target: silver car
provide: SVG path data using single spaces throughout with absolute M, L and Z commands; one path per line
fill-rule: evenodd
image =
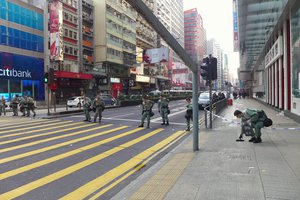
M 203 109 L 208 106 L 209 106 L 210 102 L 210 97 L 209 93 L 203 92 L 205 93 L 202 93 L 199 95 L 198 102 L 199 109 Z

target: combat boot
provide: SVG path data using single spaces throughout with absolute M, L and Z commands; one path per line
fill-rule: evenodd
M 160 125 L 165 125 L 165 122 L 164 122 Z
M 252 137 L 249 141 L 250 142 L 254 142 L 256 139 L 256 137 Z
M 144 127 L 143 124 L 141 124 L 137 127 Z
M 261 143 L 262 141 L 260 137 L 258 137 L 252 142 L 255 143 Z
M 168 126 L 169 124 L 169 122 L 168 122 L 164 125 Z

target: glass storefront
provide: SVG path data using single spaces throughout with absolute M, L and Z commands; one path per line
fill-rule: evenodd
M 291 15 L 291 40 L 292 66 L 292 98 L 300 100 L 300 1 L 297 1 L 293 7 L 292 6 Z

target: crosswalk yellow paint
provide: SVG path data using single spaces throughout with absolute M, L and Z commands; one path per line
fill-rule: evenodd
M 50 121 L 59 121 L 57 120 L 53 120 L 43 119 L 27 120 L 21 121 L 17 119 L 15 119 L 11 121 L 8 122 L 12 122 L 14 123 L 10 123 L 0 124 L 0 130 L 8 129 L 7 128 L 8 126 L 11 127 L 15 128 L 23 126 L 27 126 L 25 125 L 29 124 L 42 123 Z
M 22 131 L 32 129 L 46 127 L 52 125 L 47 123 L 45 124 L 44 124 L 36 126 L 31 126 L 23 128 L 14 129 L 14 128 L 9 130 L 1 131 L 0 130 L 0 134 L 8 133 L 13 132 Z M 58 124 L 71 123 L 69 122 L 71 121 L 61 121 L 59 122 L 56 123 Z
M 103 153 L 76 164 L 64 169 L 49 175 L 37 180 L 19 187 L 0 195 L 0 199 L 13 199 L 18 197 L 24 194 L 40 187 L 63 177 L 90 165 L 103 159 L 113 154 L 131 146 L 152 136 L 162 131 L 164 129 L 157 129 L 147 134 L 135 139 L 131 141 L 114 148 Z M 152 153 L 154 152 L 150 148 L 147 152 L 151 154 Z M 82 198 L 74 197 L 76 198 L 72 198 L 72 200 L 76 199 L 80 199 Z M 152 149 L 155 150 L 155 148 Z
M 89 197 L 89 200 L 95 200 L 102 195 L 117 185 L 136 172 L 142 168 L 150 161 L 156 156 L 165 150 L 178 141 L 186 135 L 189 133 L 185 132 L 167 145 L 162 148 L 161 149 L 150 156 L 141 163 L 133 168 L 133 169 L 129 171 L 122 176 L 116 180 L 116 179 L 108 185 L 106 183 L 106 186 L 92 196 Z
M 31 130 L 31 131 L 22 132 L 7 134 L 0 136 L 0 139 L 7 138 L 15 136 L 24 135 L 26 134 L 39 132 L 48 130 L 55 129 L 68 126 L 74 125 L 74 123 L 70 123 L 69 121 L 62 121 L 64 122 L 59 122 L 51 124 L 47 124 L 46 126 L 51 126 L 51 127 L 40 129 Z M 79 123 L 75 122 L 78 124 L 82 124 L 85 122 L 77 122 Z M 2 144 L 1 141 L 0 144 Z M 34 126 L 37 127 L 39 126 Z M 26 139 L 28 138 L 23 138 Z M 9 140 L 12 141 L 14 140 Z M 16 141 L 18 141 L 17 139 Z
M 39 137 L 44 136 L 55 134 L 54 131 L 52 132 L 48 132 L 30 136 L 18 138 L 16 139 L 8 139 L 10 140 L 0 142 L 0 145 L 7 144 L 19 141 L 22 141 L 27 139 L 31 139 Z M 65 124 L 64 122 L 64 125 L 60 125 L 60 123 L 56 123 L 60 126 L 48 127 L 50 128 L 39 129 L 31 131 L 20 133 L 13 134 L 14 136 L 26 134 L 31 133 L 36 133 L 42 131 L 50 130 L 60 128 L 71 126 L 72 126 L 76 125 L 76 124 L 77 123 L 71 123 Z M 3 138 L 10 137 L 12 136 L 10 135 L 6 135 L 8 136 L 3 136 Z M 85 122 L 79 122 L 77 125 L 80 125 L 84 123 Z M 84 127 L 85 127 L 85 125 L 81 126 Z M 79 128 L 80 126 L 76 127 Z M 61 130 L 58 131 L 61 132 Z
M 116 167 L 104 174 L 93 180 L 82 186 L 70 193 L 59 199 L 62 200 L 66 200 L 83 199 L 107 184 L 119 176 L 125 173 L 129 170 L 130 170 L 140 163 L 145 159 L 146 159 L 154 153 L 158 151 L 162 148 L 170 143 L 178 137 L 183 134 L 183 131 L 180 131 L 173 134 L 167 138 L 137 155 L 126 162 Z
M 0 153 L 6 152 L 22 148 L 38 144 L 45 142 L 46 142 L 58 139 L 75 135 L 82 133 L 80 132 L 76 132 L 74 133 L 63 135 L 58 136 L 45 139 L 32 142 L 26 143 L 21 145 L 17 145 L 12 147 L 10 147 L 3 149 L 0 150 Z M 48 132 L 47 134 L 51 134 L 60 133 L 64 131 L 74 130 L 80 128 L 88 127 L 90 126 L 94 126 L 94 124 L 88 124 L 80 126 L 64 129 L 63 129 L 55 131 Z M 86 129 L 85 131 L 87 131 Z
M 78 149 L 73 150 L 69 152 L 68 152 L 39 161 L 32 164 L 27 165 L 17 169 L 13 170 L 0 174 L 0 180 L 6 179 L 7 178 L 33 169 L 53 162 L 63 159 L 82 152 L 99 146 L 110 142 L 120 138 L 142 130 L 144 128 L 138 128 L 131 130 L 116 136 L 108 138 L 86 146 L 81 147 Z M 120 126 L 119 128 L 111 129 L 100 133 L 105 134 L 121 130 Z M 57 147 L 68 145 L 63 143 L 62 144 L 56 145 L 55 144 L 54 148 L 59 148 Z M 45 149 L 54 149 L 52 148 L 47 147 L 42 150 L 43 153 Z M 36 151 L 40 154 L 41 149 L 40 149 Z M 81 141 L 83 140 L 85 139 L 81 139 Z

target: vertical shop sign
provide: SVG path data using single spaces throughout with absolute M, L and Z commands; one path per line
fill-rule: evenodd
M 49 4 L 50 20 L 50 58 L 51 60 L 62 61 L 63 59 L 63 26 L 62 28 L 63 22 L 63 12 L 62 3 L 56 0 Z

